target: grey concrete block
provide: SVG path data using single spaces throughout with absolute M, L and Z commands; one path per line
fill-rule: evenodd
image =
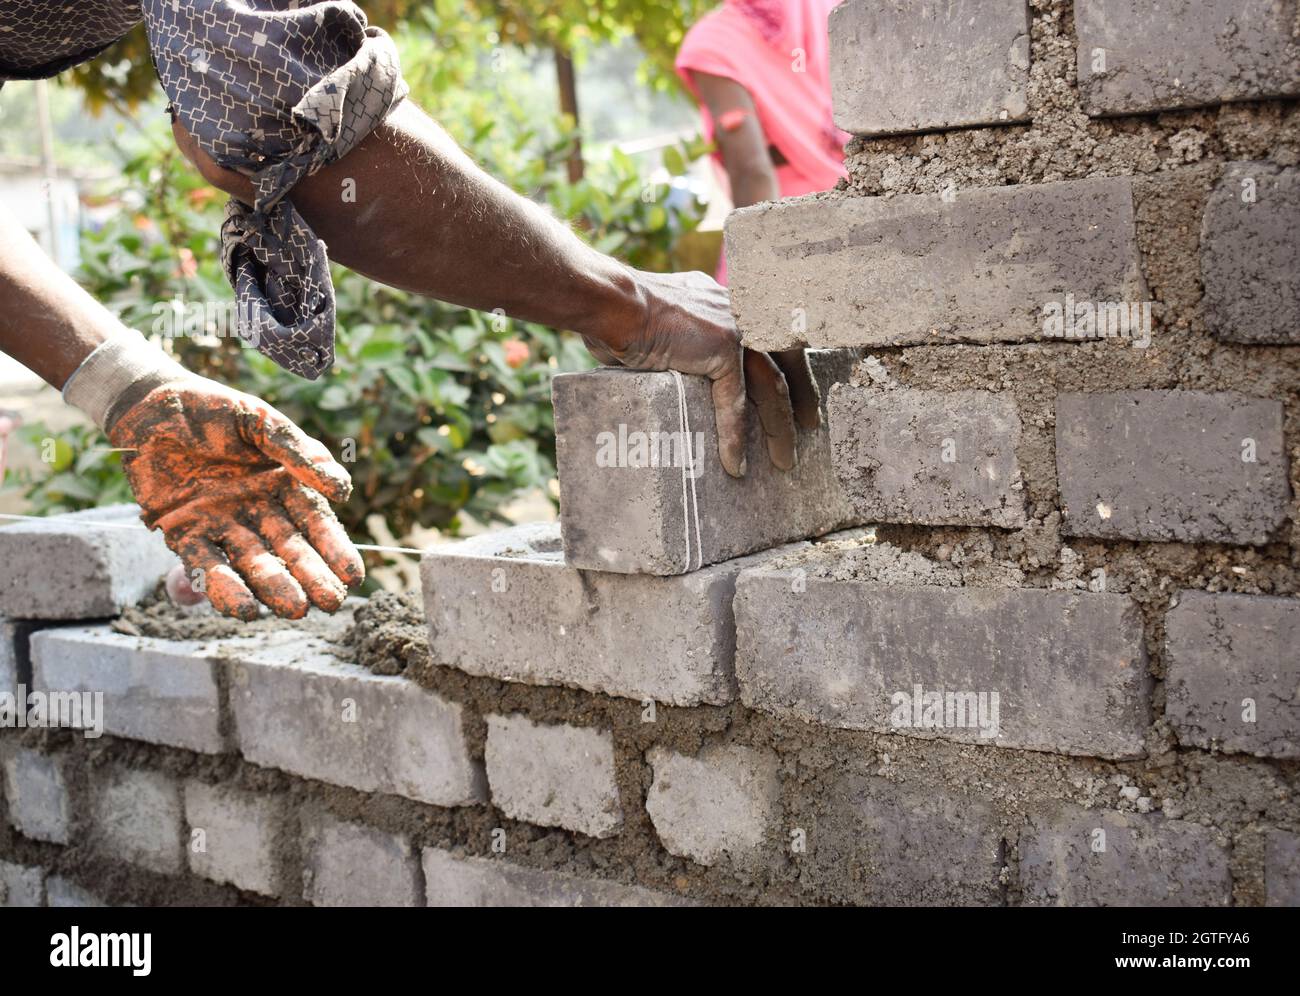
M 1297 262 L 1300 258 L 1300 171 L 1293 167 L 1283 168 L 1268 162 L 1239 162 L 1229 164 L 1207 201 L 1200 240 L 1200 263 L 1205 292 L 1203 306 L 1206 324 L 1221 340 L 1245 343 L 1300 344 L 1300 279 L 1297 275 Z
M 419 862 L 408 839 L 368 827 L 340 822 L 322 815 L 304 820 L 302 849 L 304 856 L 304 898 L 316 906 L 357 907 L 413 907 L 423 905 L 419 876 Z
M 31 908 L 45 906 L 45 873 L 42 868 L 25 866 L 0 860 L 0 908 Z
M 743 703 L 764 712 L 825 726 L 1087 756 L 1126 758 L 1143 757 L 1151 693 L 1139 608 L 1126 595 L 996 587 L 959 587 L 941 578 L 911 581 L 901 573 L 882 583 L 832 549 L 743 572 L 736 587 L 737 673 Z M 883 545 L 860 552 L 867 560 L 898 554 Z
M 1092 178 L 1048 183 L 957 190 L 951 199 L 939 194 L 862 197 L 811 196 L 761 204 L 735 211 L 727 219 L 725 238 L 733 309 L 746 346 L 764 350 L 784 349 L 804 342 L 813 346 L 897 346 L 960 342 L 1019 342 L 1053 338 L 1046 319 L 1050 305 L 1117 302 L 1136 303 L 1148 300 L 1136 241 L 1131 179 Z
M 1025 906 L 1229 906 L 1232 888 L 1228 851 L 1213 830 L 1193 823 L 1158 816 L 1085 809 L 1064 803 L 1035 815 L 1021 835 L 1019 845 L 1019 876 Z
M 50 907 L 73 908 L 104 908 L 109 905 L 75 883 L 60 876 L 50 876 L 46 882 L 47 903 Z
M 616 779 L 612 733 L 584 727 L 535 724 L 524 715 L 487 716 L 488 731 L 485 758 L 493 804 L 510 818 L 546 826 L 559 826 L 595 837 L 612 837 L 622 829 L 624 817 Z
M 830 17 L 830 70 L 836 122 L 842 129 L 867 136 L 1020 121 L 1029 119 L 1027 96 L 1030 63 L 1028 4 L 1023 0 L 851 0 L 835 8 Z
M 220 753 L 231 747 L 221 727 L 221 700 L 213 644 L 129 636 L 112 631 L 107 625 L 48 629 L 32 634 L 31 647 L 34 689 L 44 692 L 102 693 L 102 733 L 206 753 Z
M 222 786 L 212 786 L 191 780 L 184 787 L 185 816 L 188 828 L 187 848 L 190 871 L 212 881 L 268 896 L 279 896 L 275 843 L 286 814 L 282 800 Z
M 136 505 L 119 505 L 48 517 L 42 521 L 23 521 L 0 528 L 0 616 L 16 619 L 80 620 L 112 616 L 152 591 L 160 579 L 179 561 L 166 547 L 160 533 L 148 532 L 140 521 Z
M 991 525 L 1006 528 L 1022 528 L 1026 521 L 1022 482 L 1016 451 L 1021 436 L 1021 422 L 1012 397 L 981 391 L 945 392 L 839 384 L 832 388 L 829 405 L 830 428 L 836 473 L 858 516 L 866 521 L 946 525 Z
M 1265 905 L 1272 907 L 1300 907 L 1300 835 L 1282 830 L 1273 829 L 1266 832 L 1264 869 L 1265 891 Z
M 9 694 L 17 697 L 20 683 L 26 684 L 30 676 L 23 673 L 27 669 L 26 656 L 32 626 L 30 622 L 0 619 L 0 694 Z
M 724 471 L 719 460 L 710 382 L 704 377 L 683 377 L 684 407 L 674 374 L 606 368 L 555 377 L 553 384 L 564 559 L 571 567 L 619 573 L 677 574 L 857 523 L 834 477 L 827 429 L 798 430 L 798 465 L 784 473 L 771 464 L 758 417 L 750 410 L 746 477 L 737 480 Z M 808 357 L 824 398 L 832 383 L 848 378 L 855 356 L 849 352 L 814 352 Z M 687 455 L 684 440 L 691 439 L 691 453 Z
M 1078 43 L 1077 66 L 1081 105 L 1092 116 L 1106 116 L 1205 106 L 1220 103 L 1300 94 L 1300 56 L 1294 35 L 1295 4 L 1289 0 L 1168 0 L 1154 5 L 1146 0 L 1076 0 L 1074 11 Z
M 735 559 L 680 576 L 619 575 L 575 569 L 564 564 L 558 523 L 520 526 L 426 552 L 420 570 L 433 660 L 471 674 L 538 685 L 562 685 L 610 695 L 675 705 L 724 704 L 735 698 L 733 593 L 739 570 L 763 562 L 768 553 Z
M 426 848 L 422 856 L 426 884 L 427 906 L 434 907 L 655 907 L 696 905 L 676 896 L 622 883 L 515 865 L 505 860 L 459 855 L 437 848 Z
M 54 756 L 15 746 L 0 752 L 3 764 L 5 798 L 7 802 L 10 822 L 19 833 L 28 838 L 58 844 L 68 844 L 70 839 L 70 807 L 67 787 L 60 760 Z
M 360 791 L 388 793 L 440 806 L 470 805 L 485 798 L 481 767 L 470 758 L 465 741 L 462 707 L 401 676 L 379 676 L 358 665 L 343 663 L 331 654 L 329 643 L 289 631 L 271 639 L 229 642 L 224 650 L 230 671 L 230 699 L 242 754 L 249 762 Z
M 1283 436 L 1283 411 L 1281 403 L 1228 392 L 1214 393 L 1175 390 L 1058 395 L 1056 407 L 1056 456 L 1065 534 L 1110 539 L 1261 544 L 1269 542 L 1287 517 L 1290 499 L 1289 470 Z
M 794 827 L 806 833 L 806 853 L 796 856 L 802 884 L 835 901 L 864 905 L 901 906 L 984 906 L 1001 904 L 1002 835 L 990 806 L 979 797 L 952 790 L 939 790 L 854 772 L 838 777 L 818 803 L 806 826 Z
M 1183 591 L 1166 617 L 1166 716 L 1183 745 L 1291 759 L 1300 758 L 1300 650 L 1300 598 Z
M 723 746 L 711 745 L 701 750 L 697 757 L 690 757 L 656 746 L 646 754 L 655 776 L 647 794 L 646 809 L 666 850 L 704 865 L 715 865 L 725 854 L 740 865 L 756 862 L 779 816 L 779 764 L 775 753 L 734 745 Z
M 182 849 L 182 810 L 179 787 L 173 779 L 160 772 L 144 770 L 108 769 L 94 774 L 95 782 L 92 786 L 90 832 L 93 848 L 105 855 L 163 874 L 178 874 L 185 864 Z

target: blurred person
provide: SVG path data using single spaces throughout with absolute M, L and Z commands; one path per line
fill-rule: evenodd
M 841 0 L 726 0 L 723 6 L 706 15 L 688 31 L 675 61 L 677 72 L 700 105 L 705 132 L 716 144 L 715 158 L 724 171 L 733 204 L 737 209 L 761 202 L 828 190 L 847 174 L 843 164 L 843 146 L 851 136 L 834 126 L 829 71 L 828 15 Z M 726 257 L 719 263 L 718 281 L 726 284 Z
M 754 404 L 774 464 L 787 470 L 796 462 L 796 425 L 818 424 L 818 394 L 802 352 L 773 355 L 742 349 L 725 290 L 707 275 L 640 272 L 589 247 L 545 210 L 483 173 L 442 129 L 407 98 L 392 40 L 348 0 L 89 0 L 75 5 L 26 0 L 0 0 L 0 81 L 48 77 L 99 54 L 143 19 L 179 146 L 207 180 L 232 196 L 222 230 L 222 260 L 238 301 L 242 336 L 287 370 L 313 380 L 330 367 L 334 354 L 334 296 L 326 256 L 393 287 L 578 333 L 599 361 L 641 370 L 674 370 L 711 379 L 721 464 L 732 476 L 744 475 L 747 408 Z M 186 371 L 138 333 L 127 329 L 50 262 L 11 219 L 0 218 L 0 347 L 65 393 L 65 400 L 89 414 L 118 449 L 146 525 L 160 529 L 189 572 L 201 571 L 211 603 L 223 613 L 251 620 L 261 601 L 281 616 L 300 617 L 310 604 L 332 612 L 362 576 L 362 562 L 327 503 L 347 500 L 350 477 L 325 449 L 264 402 Z

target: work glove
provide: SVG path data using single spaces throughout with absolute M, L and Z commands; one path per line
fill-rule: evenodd
M 328 504 L 348 499 L 352 481 L 322 443 L 308 437 L 284 415 L 257 398 L 188 372 L 134 332 L 125 332 L 102 343 L 77 369 L 64 388 L 64 398 L 92 417 L 122 454 L 122 462 L 146 526 L 162 530 L 167 545 L 180 557 L 193 587 L 202 589 L 218 612 L 249 621 L 257 616 L 259 600 L 281 617 L 301 618 L 312 604 L 330 613 L 340 608 L 348 588 L 364 580 L 364 563 Z
M 792 469 L 797 457 L 795 426 L 816 430 L 821 421 L 819 393 L 803 350 L 797 349 L 769 354 L 743 348 L 730 308 L 728 291 L 702 272 L 659 274 L 637 271 L 645 305 L 645 321 L 638 327 L 617 328 L 600 337 L 583 336 L 588 349 L 601 363 L 639 370 L 672 370 L 709 377 L 712 387 L 721 464 L 728 474 L 741 478 L 746 472 L 746 425 L 749 401 L 753 403 L 763 429 L 770 458 L 782 470 Z

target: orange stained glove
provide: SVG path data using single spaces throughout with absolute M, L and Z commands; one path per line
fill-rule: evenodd
M 258 615 L 258 599 L 281 617 L 302 618 L 312 604 L 330 613 L 340 608 L 348 588 L 364 580 L 364 564 L 326 500 L 345 502 L 351 493 L 350 476 L 321 443 L 308 437 L 284 415 L 257 398 L 189 373 L 177 380 L 153 388 L 107 426 L 109 440 L 123 451 L 123 465 L 147 526 L 161 529 L 168 546 L 180 557 L 191 579 L 198 577 L 212 605 L 223 614 L 250 621 Z

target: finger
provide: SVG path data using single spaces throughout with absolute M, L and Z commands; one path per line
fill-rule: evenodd
M 295 479 L 319 492 L 332 501 L 345 502 L 351 494 L 351 479 L 347 471 L 335 461 L 325 445 L 308 436 L 283 414 L 267 405 L 256 405 L 255 416 L 247 421 L 246 428 L 249 441 L 270 458 L 285 467 Z
M 800 427 L 806 430 L 817 430 L 822 423 L 819 388 L 813 376 L 806 351 L 801 349 L 774 352 L 770 354 L 784 375 L 789 392 L 795 420 Z
M 783 374 L 771 357 L 761 351 L 745 349 L 745 376 L 748 396 L 755 404 L 766 439 L 770 458 L 779 469 L 786 471 L 792 469 L 796 461 L 796 438 L 789 390 Z
M 282 502 L 292 521 L 337 577 L 349 588 L 361 583 L 365 576 L 364 564 L 361 557 L 326 501 L 319 493 L 290 481 L 282 493 Z
M 269 551 L 261 538 L 249 529 L 233 522 L 223 530 L 220 541 L 234 569 L 245 581 L 254 594 L 278 616 L 293 619 L 301 618 L 307 613 L 308 603 L 303 590 L 276 556 Z
M 746 398 L 745 375 L 741 359 L 741 352 L 738 345 L 734 356 L 712 380 L 712 393 L 719 444 L 719 456 L 724 469 L 731 477 L 743 477 L 747 469 L 746 442 Z
M 255 523 L 257 530 L 283 562 L 305 592 L 312 604 L 327 612 L 336 612 L 346 597 L 346 589 L 282 510 L 270 508 L 260 514 L 259 520 Z
M 258 601 L 230 565 L 218 546 L 197 530 L 182 531 L 173 530 L 165 535 L 166 543 L 180 557 L 192 585 L 200 582 L 214 608 L 222 614 L 246 621 L 256 619 L 259 614 Z

